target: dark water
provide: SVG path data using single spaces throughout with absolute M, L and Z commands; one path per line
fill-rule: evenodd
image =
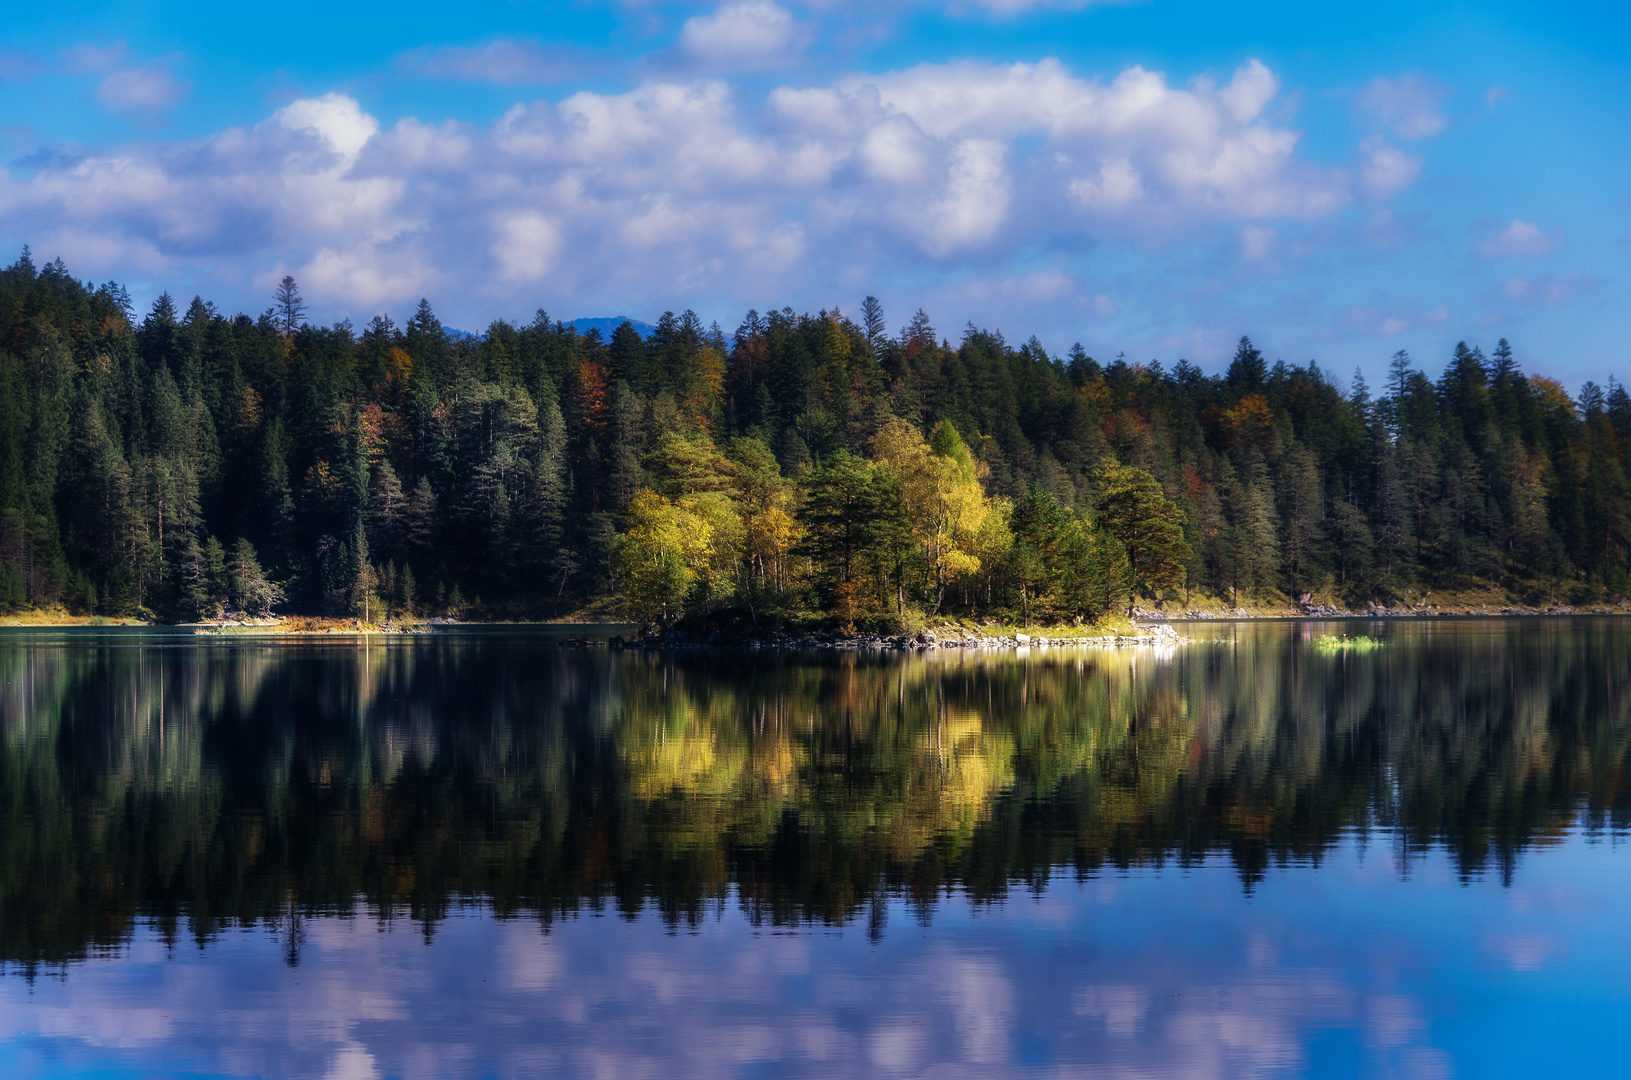
M 1612 1075 L 1624 1072 L 1621 1030 L 1631 999 L 1631 856 L 1623 846 L 1631 803 L 1631 622 L 1601 620 L 1192 626 L 1196 643 L 1170 651 L 1045 650 L 1017 656 L 686 653 L 669 656 L 562 649 L 539 634 L 440 635 L 384 645 L 347 640 L 197 645 L 191 638 L 133 633 L 0 635 L 0 1071 L 6 1075 L 463 1076 L 1458 1076 Z M 1319 652 L 1310 638 L 1334 630 L 1386 638 L 1375 652 Z

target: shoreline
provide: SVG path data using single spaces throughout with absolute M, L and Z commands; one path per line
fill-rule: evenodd
M 1173 611 L 1160 608 L 1153 609 L 1135 608 L 1133 617 L 1138 621 L 1160 623 L 1195 621 L 1231 622 L 1242 621 L 1344 620 L 1473 617 L 1491 618 L 1516 617 L 1631 616 L 1631 604 L 1568 605 L 1459 604 L 1437 605 L 1430 604 L 1350 609 L 1329 605 L 1313 605 L 1249 609 L 1239 608 L 1196 608 Z
M 644 651 L 735 648 L 757 651 L 833 650 L 879 652 L 903 652 L 948 649 L 987 651 L 1073 647 L 1120 648 L 1176 645 L 1192 640 L 1174 628 L 1181 623 L 1409 620 L 1467 618 L 1605 617 L 1631 615 L 1631 606 L 1427 605 L 1394 608 L 1347 609 L 1324 605 L 1247 609 L 1192 608 L 1181 610 L 1135 608 L 1133 620 L 1092 627 L 1039 625 L 970 627 L 952 625 L 927 628 L 915 634 L 858 634 L 844 637 L 833 631 L 764 632 L 672 630 L 642 637 L 632 623 L 611 620 L 523 621 L 463 621 L 443 618 L 384 624 L 362 624 L 360 620 L 318 616 L 296 616 L 172 624 L 140 619 L 39 612 L 0 617 L 0 632 L 138 630 L 204 639 L 380 638 L 395 639 L 447 633 L 535 632 L 553 637 L 559 647 Z
M 1052 636 L 1019 631 L 991 634 L 968 629 L 924 630 L 912 635 L 862 635 L 842 636 L 833 633 L 765 636 L 676 632 L 628 641 L 616 638 L 604 643 L 615 649 L 658 651 L 677 649 L 742 648 L 753 650 L 831 650 L 890 652 L 931 651 L 942 649 L 961 649 L 983 651 L 1026 649 L 1030 648 L 1172 646 L 1187 640 L 1165 623 L 1145 628 L 1134 625 L 1132 633 L 1107 628 L 1097 633 L 1063 633 L 1064 628 L 1054 628 Z

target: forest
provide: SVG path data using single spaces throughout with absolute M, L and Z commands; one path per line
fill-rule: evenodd
M 427 617 L 542 618 L 613 607 L 649 627 L 798 625 L 893 632 L 946 616 L 1086 623 L 1139 603 L 1384 603 L 1430 591 L 1493 590 L 1522 603 L 1607 603 L 1631 592 L 1627 478 L 1631 397 L 1613 378 L 1571 394 L 1552 378 L 1520 371 L 1504 338 L 1488 353 L 1459 343 L 1436 378 L 1398 352 L 1382 387 L 1265 357 L 1245 336 L 1221 376 L 1186 362 L 1096 361 L 1078 345 L 1062 356 L 969 324 L 954 343 L 920 310 L 894 332 L 870 296 L 851 319 L 840 312 L 750 311 L 733 331 L 667 312 L 647 338 L 627 322 L 605 337 L 538 313 L 525 326 L 494 320 L 480 336 L 446 331 L 425 300 L 401 326 L 382 313 L 363 326 L 311 323 L 295 280 L 286 277 L 264 313 L 226 315 L 200 297 L 183 306 L 166 293 L 138 316 L 124 287 L 77 281 L 60 260 L 37 268 L 28 249 L 0 275 L 0 611 L 38 609 L 179 621 L 280 612 L 348 616 L 374 624 Z

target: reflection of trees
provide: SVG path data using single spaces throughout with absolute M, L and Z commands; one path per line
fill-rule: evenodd
M 452 904 L 475 901 L 548 919 L 589 904 L 631 913 L 652 902 L 670 919 L 694 918 L 733 887 L 756 919 L 848 921 L 886 890 L 929 901 L 952 885 L 986 899 L 1047 876 L 1229 853 L 1249 887 L 1272 862 L 1321 859 L 1347 829 L 1381 830 L 1407 868 L 1411 851 L 1442 843 L 1468 875 L 1492 865 L 1507 876 L 1524 846 L 1547 842 L 1577 819 L 1596 829 L 1626 824 L 1627 717 L 1618 682 L 1631 667 L 1631 635 L 1616 624 L 1480 623 L 1459 633 L 1400 625 L 1393 647 L 1361 655 L 1287 646 L 1284 627 L 1244 628 L 1236 640 L 1166 654 L 1049 652 L 1027 660 L 954 654 L 886 661 L 844 656 L 586 654 L 554 651 L 519 639 L 187 649 L 0 649 L 0 959 L 56 963 L 121 943 L 137 917 L 203 939 L 224 925 L 362 907 L 385 919 L 405 911 L 429 932 Z

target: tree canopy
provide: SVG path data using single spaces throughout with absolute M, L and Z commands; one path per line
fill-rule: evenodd
M 827 618 L 840 625 L 907 625 L 926 613 L 1089 619 L 1140 600 L 1386 601 L 1436 590 L 1488 588 L 1529 603 L 1617 600 L 1631 592 L 1631 396 L 1612 378 L 1571 395 L 1553 379 L 1520 371 L 1511 346 L 1456 346 L 1436 379 L 1400 352 L 1376 396 L 1358 375 L 1345 384 L 1315 365 L 1272 361 L 1245 337 L 1221 376 L 1187 363 L 1098 362 L 1078 345 L 1061 357 L 971 325 L 952 346 L 921 310 L 891 334 L 881 304 L 867 297 L 856 323 L 840 312 L 750 311 L 731 334 L 689 312 L 663 314 L 649 340 L 626 323 L 605 339 L 539 313 L 523 325 L 494 320 L 481 335 L 450 334 L 424 299 L 407 319 L 315 325 L 292 277 L 258 318 L 164 295 L 139 315 L 121 285 L 78 282 L 58 260 L 40 267 L 27 255 L 0 272 L 0 606 L 188 619 L 229 612 L 364 612 L 372 620 L 432 614 L 550 615 L 611 595 L 641 620 Z

